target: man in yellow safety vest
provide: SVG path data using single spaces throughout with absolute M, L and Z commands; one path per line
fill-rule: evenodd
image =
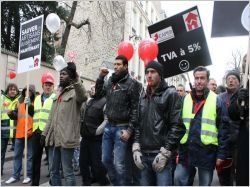
M 33 127 L 33 134 L 32 138 L 33 150 L 33 158 L 32 179 L 32 186 L 39 186 L 40 176 L 41 161 L 43 152 L 43 147 L 45 146 L 40 143 L 41 138 L 41 134 L 44 130 L 45 127 L 48 120 L 54 97 L 57 95 L 53 93 L 54 87 L 54 78 L 52 74 L 50 73 L 44 73 L 42 76 L 41 81 L 43 90 L 42 94 L 37 96 L 34 102 L 34 106 Z
M 210 72 L 204 67 L 200 66 L 195 68 L 193 73 L 194 77 L 195 87 L 184 99 L 182 114 L 183 121 L 186 128 L 186 132 L 180 142 L 179 157 L 179 162 L 176 168 L 175 175 L 176 181 L 176 185 L 183 185 L 187 186 L 192 177 L 192 172 L 194 168 L 198 168 L 199 180 L 199 185 L 210 186 L 213 178 L 213 171 L 215 167 L 222 167 L 225 163 L 229 153 L 228 145 L 229 137 L 229 127 L 224 121 L 223 123 L 225 113 L 222 110 L 222 102 L 213 91 L 210 91 L 207 87 Z

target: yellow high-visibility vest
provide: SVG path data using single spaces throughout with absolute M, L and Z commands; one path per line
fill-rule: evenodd
M 50 97 L 45 100 L 43 106 L 42 105 L 41 99 L 41 95 L 40 95 L 35 98 L 34 104 L 34 108 L 33 125 L 33 132 L 37 129 L 41 129 L 39 130 L 43 131 L 45 127 L 48 120 L 49 116 L 53 101 L 53 98 L 57 95 L 53 93 L 52 93 Z
M 19 96 L 18 98 L 17 96 L 14 100 L 12 100 L 9 98 L 3 95 L 1 97 L 1 105 L 2 103 L 1 110 L 1 120 L 10 120 L 9 125 L 10 126 L 1 126 L 1 130 L 9 130 L 9 138 L 13 138 L 14 136 L 14 131 L 16 128 L 14 124 L 14 120 L 11 120 L 8 115 L 7 113 L 8 111 L 16 109 L 18 101 Z
M 209 92 L 209 93 L 205 103 L 203 107 L 202 113 L 201 126 L 201 135 L 200 133 L 201 142 L 206 145 L 212 144 L 218 146 L 218 130 L 216 126 L 216 119 L 217 115 L 216 110 L 216 100 L 217 96 L 214 92 L 210 91 Z M 190 94 L 188 94 L 185 98 L 184 100 L 182 116 L 183 121 L 186 128 L 186 132 L 180 142 L 181 144 L 185 144 L 187 142 L 189 134 L 190 124 L 191 120 L 194 119 L 195 114 L 192 113 L 193 106 L 193 102 L 192 98 Z

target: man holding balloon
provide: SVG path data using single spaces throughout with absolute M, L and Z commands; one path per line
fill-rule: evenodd
M 112 185 L 131 185 L 132 180 L 131 169 L 131 158 L 132 160 L 131 149 L 132 142 L 131 138 L 134 131 L 134 127 L 137 122 L 137 118 L 139 96 L 142 89 L 142 85 L 137 81 L 130 76 L 128 72 L 128 61 L 132 56 L 126 57 L 122 55 L 128 55 L 125 53 L 116 57 L 114 64 L 114 72 L 107 82 L 107 85 L 104 85 L 104 77 L 109 73 L 107 68 L 101 68 L 100 72 L 99 77 L 96 82 L 96 90 L 97 94 L 101 93 L 105 94 L 107 100 L 105 113 L 106 113 L 108 120 L 104 130 L 102 145 L 102 161 L 107 170 Z M 118 50 L 118 54 L 120 53 Z

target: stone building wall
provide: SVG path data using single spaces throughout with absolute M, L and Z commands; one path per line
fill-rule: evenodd
M 123 40 L 124 32 L 125 6 L 126 1 L 122 2 L 123 1 L 78 1 L 78 4 L 74 18 L 74 23 L 79 23 L 84 20 L 89 19 L 90 27 L 86 25 L 78 29 L 71 27 L 71 31 L 69 37 L 67 46 L 65 56 L 71 51 L 77 52 L 76 62 L 77 68 L 80 75 L 87 78 L 91 80 L 95 80 L 98 76 L 99 72 L 99 68 L 102 66 L 103 62 L 108 62 L 112 63 L 117 54 L 117 48 L 119 43 Z

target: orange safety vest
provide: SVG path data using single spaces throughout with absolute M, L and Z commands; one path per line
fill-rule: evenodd
M 16 138 L 24 138 L 25 136 L 25 110 L 26 112 L 25 108 L 25 104 L 24 103 L 20 103 L 22 104 L 19 104 L 18 109 L 18 114 L 16 130 Z M 28 130 L 27 137 L 30 137 L 32 135 L 33 119 L 32 117 L 28 115 Z

